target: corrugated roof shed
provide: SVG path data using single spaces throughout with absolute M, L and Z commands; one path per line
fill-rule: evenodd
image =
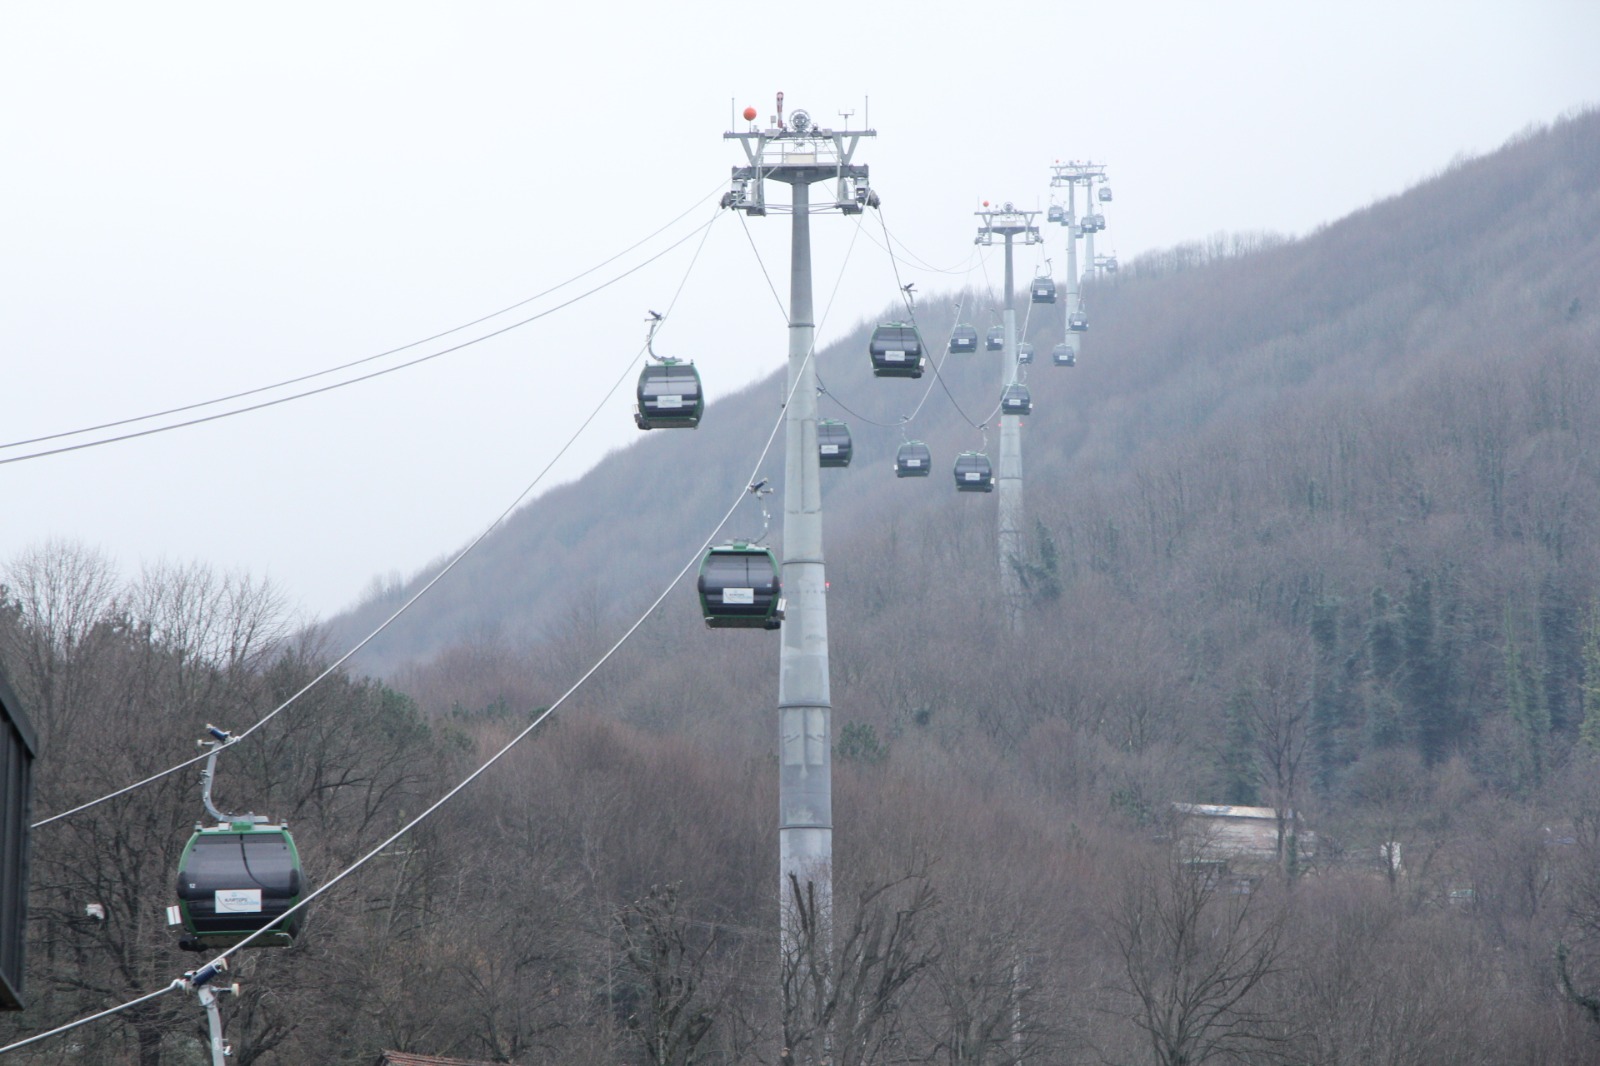
M 1250 863 L 1275 863 L 1277 859 L 1277 813 L 1273 808 L 1231 805 L 1174 803 L 1173 807 L 1184 819 L 1183 837 L 1196 849 L 1198 858 L 1209 860 L 1232 860 Z M 1297 814 L 1291 811 L 1287 815 L 1290 830 L 1296 838 L 1299 858 L 1303 861 L 1315 856 L 1316 834 L 1304 828 Z

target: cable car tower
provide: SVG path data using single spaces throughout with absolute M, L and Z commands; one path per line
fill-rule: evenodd
M 781 579 L 787 604 L 781 635 L 778 705 L 780 786 L 779 799 L 780 897 L 785 958 L 799 945 L 800 930 L 791 900 L 791 879 L 816 900 L 822 962 L 831 954 L 831 714 L 819 454 L 809 218 L 814 213 L 833 210 L 849 216 L 879 203 L 868 182 L 868 166 L 851 163 L 860 138 L 876 136 L 872 129 L 835 131 L 817 126 L 805 111 L 796 110 L 785 119 L 781 91 L 769 127 L 758 128 L 756 108 L 743 111 L 750 128 L 723 134 L 743 147 L 748 165 L 733 167 L 731 187 L 721 204 L 757 217 L 784 209 L 767 201 L 765 183 L 773 181 L 791 186 L 791 260 L 784 508 Z M 833 196 L 811 203 L 810 186 L 831 181 Z
M 1011 626 L 1016 627 L 1022 602 L 1022 587 L 1015 563 L 1022 555 L 1021 527 L 1022 499 L 1021 415 L 1002 411 L 999 463 L 996 480 L 999 510 L 998 547 L 1002 589 Z M 1003 237 L 1005 250 L 1004 286 L 1005 302 L 1003 322 L 1004 340 L 1001 381 L 1002 396 L 1009 387 L 1019 383 L 1018 340 L 1016 335 L 1013 243 L 1019 235 L 1025 245 L 1040 243 L 1042 239 L 1034 220 L 1040 212 L 1019 210 L 1008 201 L 1000 209 L 991 209 L 988 201 L 984 201 L 983 208 L 975 213 L 982 221 L 974 244 L 990 246 L 997 235 Z
M 1052 219 L 1068 229 L 1068 293 L 1063 308 L 1063 342 L 1072 346 L 1072 357 L 1075 362 L 1079 341 L 1077 335 L 1083 331 L 1072 324 L 1075 316 L 1083 315 L 1081 285 L 1077 262 L 1077 239 L 1080 235 L 1086 239 L 1086 265 L 1092 273 L 1096 263 L 1093 247 L 1093 235 L 1103 217 L 1098 214 L 1093 185 L 1097 182 L 1101 183 L 1102 200 L 1110 201 L 1110 189 L 1105 184 L 1105 165 L 1084 161 L 1052 164 L 1052 188 L 1067 188 L 1068 201 L 1062 217 Z M 1084 216 L 1078 217 L 1076 207 L 1076 188 L 1081 185 L 1085 190 Z

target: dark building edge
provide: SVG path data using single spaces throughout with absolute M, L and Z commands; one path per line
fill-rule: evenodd
M 0 1010 L 22 1010 L 23 1002 L 32 797 L 31 767 L 37 752 L 37 738 L 5 673 L 0 666 Z

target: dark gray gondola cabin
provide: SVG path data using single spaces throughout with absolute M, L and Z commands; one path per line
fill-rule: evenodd
M 987 331 L 985 345 L 986 351 L 1002 351 L 1004 347 L 1004 326 L 994 326 Z
M 993 470 L 988 456 L 978 452 L 964 452 L 958 457 L 954 466 L 954 474 L 958 491 L 965 492 L 991 492 L 993 488 Z
M 849 466 L 853 452 L 852 438 L 847 424 L 837 420 L 824 419 L 817 422 L 817 434 L 819 458 L 819 465 L 824 468 L 841 468 Z
M 635 423 L 640 429 L 675 428 L 696 428 L 704 412 L 704 398 L 699 375 L 692 363 L 666 359 L 659 363 L 646 365 L 641 372 L 636 391 Z
M 949 352 L 953 354 L 961 354 L 976 353 L 978 345 L 979 337 L 976 328 L 967 324 L 961 324 L 956 326 L 951 335 L 948 347 Z
M 32 786 L 32 765 L 37 753 L 37 737 L 4 673 L 0 669 L 0 1010 L 23 1010 L 26 928 L 28 896 Z
M 925 360 L 920 336 L 915 326 L 905 323 L 888 323 L 875 328 L 869 343 L 869 350 L 874 374 L 880 377 L 902 377 L 917 378 L 922 375 Z
M 180 859 L 177 886 L 180 913 L 187 934 L 178 943 L 183 950 L 204 951 L 232 946 L 262 930 L 267 932 L 250 943 L 252 947 L 279 947 L 291 944 L 300 928 L 302 911 L 284 917 L 303 898 L 304 880 L 297 847 L 284 825 L 258 825 L 244 821 L 207 828 L 197 827 Z
M 731 544 L 710 547 L 702 561 L 697 584 L 704 621 L 709 628 L 749 628 L 778 629 L 783 619 L 784 607 L 778 563 L 769 549 L 737 540 Z
M 923 441 L 908 441 L 900 445 L 897 453 L 895 468 L 897 477 L 928 477 L 931 471 L 931 451 Z
M 1002 394 L 1001 403 L 1002 414 L 1026 416 L 1032 412 L 1031 392 L 1025 384 L 1013 383 L 1005 387 Z

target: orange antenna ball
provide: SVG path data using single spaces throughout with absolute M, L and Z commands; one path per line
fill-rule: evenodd
M 757 109 L 752 106 L 747 106 L 742 113 L 746 121 L 754 121 L 758 114 Z

